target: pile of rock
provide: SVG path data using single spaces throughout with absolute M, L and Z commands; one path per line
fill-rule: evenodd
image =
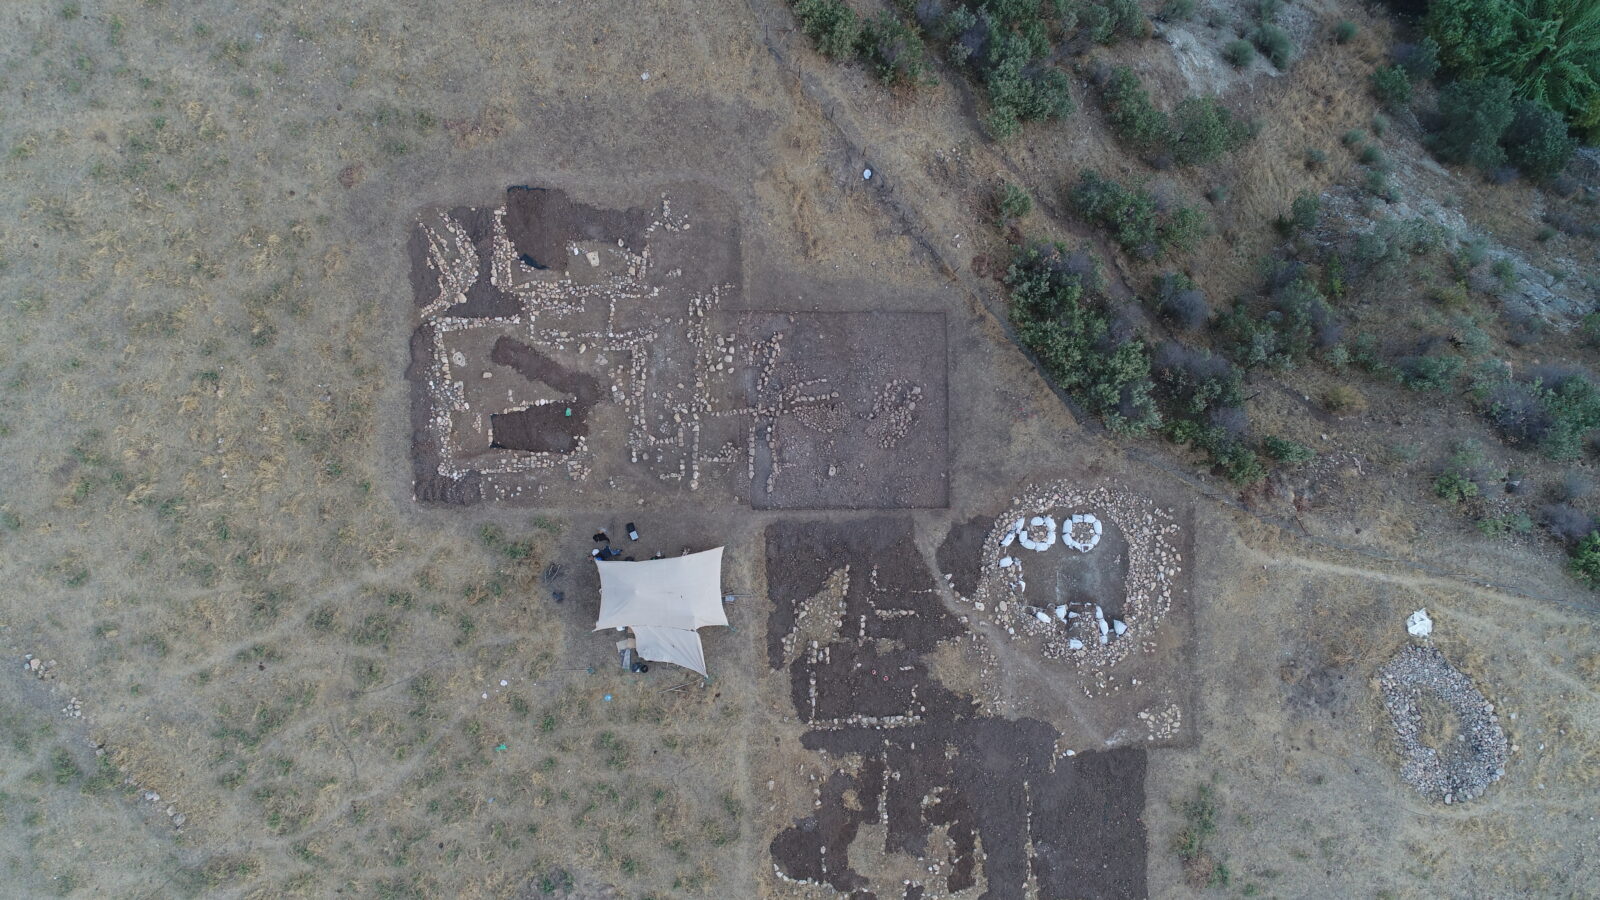
M 1475 799 L 1491 784 L 1503 777 L 1510 754 L 1510 745 L 1491 704 L 1465 674 L 1452 667 L 1437 648 L 1409 643 L 1378 672 L 1378 686 L 1393 726 L 1395 746 L 1402 759 L 1400 776 L 1428 799 L 1449 804 Z M 1438 748 L 1424 743 L 1422 704 L 1425 694 L 1442 703 L 1455 719 L 1455 735 Z
M 23 667 L 26 672 L 42 680 L 50 679 L 55 677 L 54 668 L 56 664 L 54 660 L 47 661 L 28 653 L 23 660 Z

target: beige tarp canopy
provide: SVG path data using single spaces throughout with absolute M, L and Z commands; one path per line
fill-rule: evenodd
M 638 654 L 642 659 L 672 663 L 706 675 L 706 669 L 700 639 L 695 628 L 728 624 L 722 601 L 720 577 L 723 547 L 705 551 L 671 558 L 631 562 L 615 561 L 597 562 L 601 585 L 601 608 L 594 630 L 623 627 L 631 629 L 636 637 Z

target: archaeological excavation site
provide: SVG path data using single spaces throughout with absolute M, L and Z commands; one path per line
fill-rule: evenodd
M 1600 7 L 1592 0 L 1423 0 L 1363 6 L 1339 0 L 723 0 L 637 4 L 26 0 L 0 17 L 0 646 L 0 896 L 91 898 L 504 898 L 508 900 L 1138 900 L 1142 898 L 1574 898 L 1600 895 L 1600 152 Z

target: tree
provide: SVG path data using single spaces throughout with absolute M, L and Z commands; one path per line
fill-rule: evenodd
M 1548 107 L 1534 101 L 1521 101 L 1516 106 L 1515 116 L 1502 141 L 1510 162 L 1527 175 L 1537 178 L 1546 178 L 1554 175 L 1564 168 L 1576 148 L 1576 141 L 1571 138 L 1567 126 L 1560 115 Z
M 1517 97 L 1543 103 L 1562 115 L 1573 128 L 1590 140 L 1600 139 L 1600 0 L 1431 0 L 1424 28 L 1440 45 L 1440 59 L 1455 76 L 1469 80 L 1498 75 L 1510 79 Z
M 1382 105 L 1391 110 L 1401 110 L 1408 106 L 1412 98 L 1413 90 L 1409 74 L 1406 69 L 1399 65 L 1391 65 L 1377 70 L 1372 77 L 1373 92 Z
M 1446 162 L 1474 165 L 1486 171 L 1501 165 L 1506 155 L 1499 142 L 1515 115 L 1512 99 L 1513 84 L 1503 77 L 1489 77 L 1480 79 L 1455 82 L 1441 91 L 1439 101 L 1441 127 L 1433 136 L 1433 149 Z

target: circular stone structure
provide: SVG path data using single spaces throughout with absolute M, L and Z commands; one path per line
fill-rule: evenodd
M 1449 804 L 1475 799 L 1504 775 L 1510 747 L 1492 706 L 1468 676 L 1451 666 L 1437 648 L 1409 643 L 1378 671 L 1378 688 L 1392 723 L 1394 746 L 1401 757 L 1400 777 L 1428 799 Z
M 1029 487 L 998 517 L 983 541 L 978 582 L 969 601 L 976 612 L 1012 634 L 1039 638 L 1044 658 L 1067 660 L 1081 667 L 1104 669 L 1123 659 L 1143 638 L 1148 638 L 1169 609 L 1183 559 L 1177 548 L 1180 528 L 1171 511 L 1156 506 L 1151 500 L 1113 485 L 1087 487 L 1065 480 Z M 1036 583 L 1031 594 L 1028 587 L 1030 574 Z

